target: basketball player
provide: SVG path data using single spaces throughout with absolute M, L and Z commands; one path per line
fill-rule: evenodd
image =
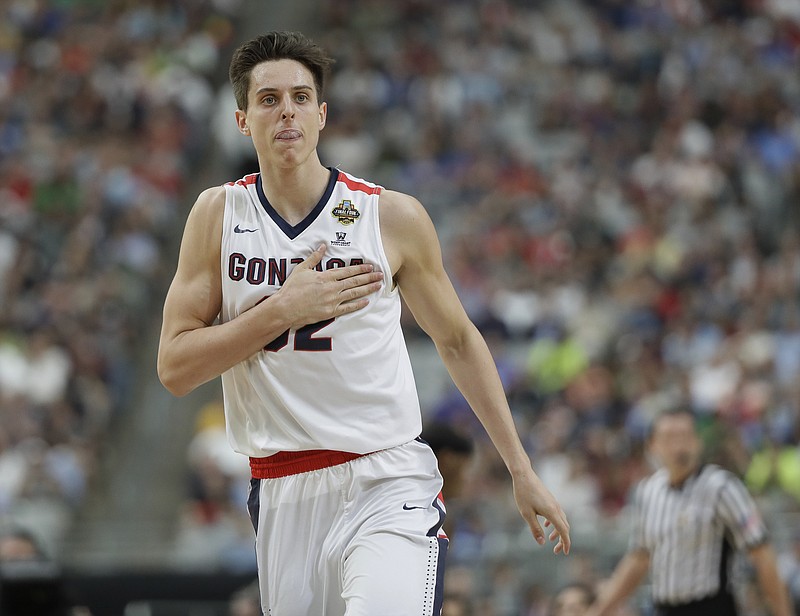
M 737 612 L 730 584 L 730 564 L 733 549 L 745 549 L 757 573 L 757 580 L 773 616 L 788 616 L 792 613 L 787 592 L 778 574 L 774 552 L 767 540 L 767 533 L 755 504 L 740 480 L 717 465 L 701 465 L 701 442 L 695 427 L 694 418 L 688 411 L 678 410 L 661 415 L 655 420 L 650 437 L 650 448 L 664 467 L 638 485 L 634 494 L 634 519 L 631 548 L 602 589 L 598 600 L 588 612 L 592 616 L 612 615 L 614 606 L 633 593 L 649 570 L 651 574 L 653 600 L 657 616 L 736 616 Z
M 187 220 L 176 274 L 166 298 L 158 364 L 161 381 L 179 396 L 222 374 L 227 430 L 233 449 L 250 457 L 253 478 L 248 503 L 255 530 L 263 613 L 275 616 L 438 615 L 441 610 L 444 553 L 442 482 L 432 450 L 420 440 L 421 418 L 413 377 L 400 326 L 400 293 L 424 330 L 432 337 L 448 370 L 483 423 L 511 473 L 516 503 L 539 544 L 546 538 L 537 516 L 543 516 L 556 554 L 570 551 L 569 525 L 559 505 L 534 472 L 516 432 L 495 367 L 484 340 L 467 317 L 442 266 L 439 244 L 431 221 L 418 201 L 321 164 L 316 146 L 328 112 L 321 93 L 331 58 L 300 34 L 273 32 L 243 44 L 234 54 L 229 71 L 237 101 L 238 129 L 253 140 L 260 172 L 201 193 Z

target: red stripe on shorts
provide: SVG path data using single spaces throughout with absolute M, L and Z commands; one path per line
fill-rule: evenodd
M 249 458 L 252 477 L 256 479 L 273 479 L 322 469 L 342 464 L 366 455 L 357 453 L 328 450 L 313 450 L 309 451 L 298 451 L 280 452 L 264 458 Z

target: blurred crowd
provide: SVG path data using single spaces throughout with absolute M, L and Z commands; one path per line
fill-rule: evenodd
M 698 416 L 710 458 L 744 477 L 772 522 L 780 545 L 800 524 L 800 180 L 800 3 L 788 0 L 617 0 L 529 2 L 520 1 L 348 0 L 327 5 L 317 40 L 338 59 L 327 95 L 330 116 L 320 144 L 322 161 L 419 197 L 440 231 L 446 265 L 469 314 L 490 341 L 522 436 L 537 469 L 571 516 L 577 554 L 568 565 L 552 565 L 559 579 L 593 583 L 607 574 L 624 546 L 625 503 L 632 484 L 653 470 L 646 449 L 647 428 L 656 412 L 685 405 Z M 463 493 L 451 498 L 450 594 L 476 613 L 502 616 L 546 614 L 544 584 L 553 574 L 507 558 L 527 548 L 524 524 L 514 510 L 504 469 L 458 392 L 447 388 L 425 411 L 426 422 L 447 422 L 475 440 L 475 451 Z M 231 164 L 250 172 L 254 164 L 230 146 Z M 412 340 L 418 332 L 409 317 L 405 330 Z M 220 140 L 231 144 L 233 123 Z
M 129 407 L 143 368 L 136 354 L 162 300 L 164 252 L 173 243 L 188 175 L 204 151 L 220 52 L 234 34 L 231 12 L 238 0 L 169 1 L 11 0 L 0 4 L 0 521 L 18 523 L 34 530 L 51 549 L 67 529 L 76 509 L 82 504 L 113 424 Z

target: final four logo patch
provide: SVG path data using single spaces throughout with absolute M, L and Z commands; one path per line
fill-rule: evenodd
M 342 224 L 347 226 L 354 223 L 360 217 L 360 212 L 355 207 L 350 200 L 342 200 L 332 211 L 332 215 Z

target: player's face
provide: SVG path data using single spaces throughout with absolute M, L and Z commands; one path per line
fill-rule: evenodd
M 283 59 L 263 62 L 255 66 L 251 73 L 248 97 L 248 107 L 246 111 L 238 110 L 236 116 L 241 132 L 252 137 L 259 159 L 265 158 L 270 164 L 282 167 L 296 166 L 306 161 L 316 150 L 320 132 L 325 125 L 327 108 L 325 103 L 318 103 L 312 74 L 302 63 L 293 60 Z
M 652 437 L 651 445 L 653 451 L 670 473 L 673 478 L 684 478 L 694 471 L 700 458 L 701 448 L 701 443 L 695 429 L 693 419 L 687 415 L 676 415 L 660 418 L 655 427 Z

